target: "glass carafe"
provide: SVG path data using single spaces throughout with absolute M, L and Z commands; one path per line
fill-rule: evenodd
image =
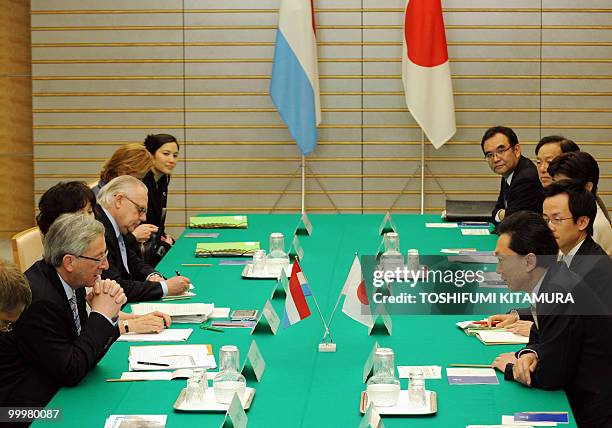
M 289 266 L 289 259 L 288 255 L 285 251 L 284 240 L 284 234 L 277 232 L 270 234 L 270 245 L 266 263 L 266 270 L 269 274 L 277 276 L 279 275 L 282 269 L 288 270 Z
M 237 347 L 233 345 L 226 345 L 221 347 L 219 356 L 220 366 L 220 370 L 213 380 L 213 389 L 215 396 L 217 402 L 224 404 L 230 404 L 235 393 L 238 393 L 239 398 L 243 400 L 246 387 L 246 378 L 238 371 L 239 363 L 239 351 Z
M 369 400 L 376 406 L 383 407 L 394 406 L 398 401 L 400 390 L 400 384 L 399 379 L 395 377 L 394 353 L 392 349 L 388 348 L 378 348 L 375 353 L 374 358 L 374 371 L 373 376 L 367 381 L 367 392 Z
M 395 232 L 389 232 L 384 235 L 384 251 L 380 260 L 381 267 L 383 270 L 390 271 L 394 270 L 398 268 L 402 269 L 404 262 L 403 256 L 400 251 L 400 244 L 399 235 Z

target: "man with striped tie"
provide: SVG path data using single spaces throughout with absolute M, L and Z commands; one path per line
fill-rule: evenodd
M 61 386 L 76 386 L 105 354 L 119 335 L 117 323 L 119 310 L 127 300 L 122 289 L 115 281 L 108 280 L 100 281 L 100 274 L 108 267 L 103 225 L 89 216 L 81 214 L 64 214 L 55 221 L 45 236 L 43 259 L 37 262 L 25 272 L 32 292 L 32 302 L 12 327 L 11 331 L 0 334 L 0 406 L 44 406 Z M 84 287 L 93 287 L 95 291 L 86 297 Z M 92 309 L 88 317 L 86 310 L 86 299 Z

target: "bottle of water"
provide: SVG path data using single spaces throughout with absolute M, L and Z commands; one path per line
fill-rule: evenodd
M 368 397 L 371 403 L 378 407 L 385 407 L 394 406 L 397 402 L 399 398 L 400 388 L 400 382 L 395 376 L 394 353 L 392 349 L 388 348 L 378 348 L 375 353 L 374 358 L 374 375 L 368 380 L 366 389 Z
M 266 270 L 270 275 L 277 276 L 279 275 L 282 269 L 288 270 L 289 264 L 289 257 L 284 248 L 284 234 L 277 232 L 270 234 L 270 239 L 269 237 L 270 245 L 266 263 Z
M 412 406 L 422 407 L 426 405 L 426 396 L 425 383 L 423 371 L 419 368 L 416 368 L 411 371 L 409 379 L 408 397 L 409 401 Z
M 213 380 L 213 390 L 215 395 L 216 401 L 222 404 L 230 404 L 235 394 L 238 393 L 239 399 L 243 400 L 246 388 L 246 380 L 244 376 L 238 372 L 239 358 L 239 351 L 237 347 L 233 345 L 226 345 L 221 347 L 219 356 L 220 364 L 220 370 Z

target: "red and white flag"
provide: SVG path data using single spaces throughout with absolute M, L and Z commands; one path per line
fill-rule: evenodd
M 407 0 L 405 10 L 402 63 L 402 78 L 405 92 L 406 104 L 412 115 L 436 149 L 440 147 L 456 133 L 456 127 L 452 84 L 443 17 L 442 11 L 441 0 Z
M 351 318 L 369 327 L 373 326 L 374 322 L 369 303 L 369 301 L 360 263 L 358 256 L 356 255 L 344 285 L 342 292 L 345 296 L 342 311 Z

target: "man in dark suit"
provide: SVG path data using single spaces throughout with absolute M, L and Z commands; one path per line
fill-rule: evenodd
M 536 302 L 533 308 L 534 318 L 537 327 L 532 327 L 529 344 L 516 354 L 517 360 L 515 364 L 498 359 L 493 362 L 494 367 L 503 372 L 506 380 L 514 380 L 527 386 L 545 389 L 564 389 L 579 425 L 594 427 L 609 427 L 612 423 L 612 388 L 608 385 L 612 375 L 612 340 L 612 319 L 608 310 L 594 294 L 591 288 L 582 283 L 581 278 L 570 271 L 565 263 L 557 262 L 558 248 L 555 238 L 544 220 L 537 213 L 519 212 L 508 217 L 500 225 L 496 251 L 499 261 L 497 269 L 512 291 L 522 291 L 544 299 Z
M 512 129 L 504 126 L 495 126 L 487 130 L 481 140 L 481 149 L 492 171 L 502 176 L 498 199 L 492 214 L 495 223 L 499 223 L 506 216 L 521 210 L 526 210 L 542 213 L 542 188 L 535 165 L 528 159 L 522 156 L 518 138 Z
M 156 300 L 167 295 L 180 295 L 189 289 L 190 280 L 186 277 L 178 276 L 166 280 L 143 260 L 136 241 L 132 237 L 131 233 L 146 217 L 148 199 L 146 186 L 139 180 L 130 176 L 120 176 L 112 180 L 102 188 L 98 196 L 98 205 L 95 210 L 96 218 L 103 223 L 105 230 L 105 236 L 108 253 L 109 268 L 102 274 L 103 278 L 113 279 L 119 283 L 124 289 L 129 302 L 147 300 Z
M 37 262 L 25 272 L 32 294 L 32 302 L 15 323 L 11 332 L 0 333 L 0 406 L 45 406 L 61 386 L 76 386 L 99 361 L 119 335 L 117 324 L 118 313 L 126 298 L 120 286 L 114 280 L 99 281 L 99 275 L 107 266 L 103 226 L 91 217 L 80 214 L 64 214 L 51 226 L 44 240 L 44 259 Z M 93 287 L 95 291 L 87 299 L 91 307 L 91 313 L 87 316 L 85 287 Z
M 596 201 L 592 193 L 579 182 L 571 180 L 563 180 L 552 183 L 544 190 L 543 217 L 552 231 L 560 250 L 559 259 L 565 262 L 572 272 L 577 273 L 606 306 L 612 309 L 612 288 L 609 284 L 612 277 L 612 261 L 606 253 L 592 238 L 593 224 L 596 214 Z M 520 335 L 529 336 L 533 318 L 528 308 L 522 308 L 507 314 L 498 314 L 489 318 L 493 320 L 501 321 L 500 326 Z
M 11 330 L 13 325 L 17 320 L 21 314 L 30 304 L 32 299 L 30 287 L 26 279 L 17 266 L 0 259 L 0 332 L 7 332 Z

